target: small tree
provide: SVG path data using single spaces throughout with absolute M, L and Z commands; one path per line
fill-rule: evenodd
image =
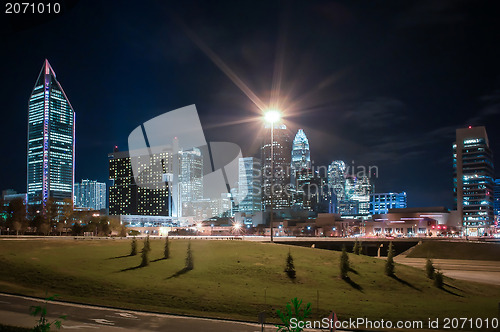
M 434 268 L 432 260 L 428 258 L 426 262 L 426 274 L 429 279 L 434 279 L 435 273 L 435 266 Z
M 131 251 L 130 256 L 133 256 L 137 255 L 137 242 L 135 236 L 132 240 L 131 245 Z
M 32 331 L 37 332 L 43 332 L 50 331 L 53 324 L 57 329 L 60 329 L 62 325 L 62 320 L 66 320 L 66 315 L 60 316 L 54 321 L 50 322 L 47 317 L 47 301 L 54 301 L 57 295 L 53 295 L 55 296 L 46 297 L 44 305 L 34 306 L 30 306 L 30 315 L 36 317 L 40 316 L 37 321 L 37 325 L 33 329 Z
M 167 259 L 170 257 L 170 245 L 169 238 L 167 235 L 164 248 L 164 258 Z
M 392 242 L 390 242 L 388 252 L 388 254 L 385 266 L 385 274 L 388 276 L 394 276 L 395 265 L 394 263 L 393 254 L 394 256 L 393 250 L 393 246 Z
M 291 323 L 292 318 L 296 318 L 298 322 L 303 321 L 310 316 L 312 310 L 311 303 L 307 303 L 306 307 L 301 310 L 302 299 L 301 301 L 296 298 L 292 298 L 291 303 L 287 303 L 285 310 L 282 312 L 279 308 L 276 312 L 282 323 L 274 326 L 278 327 L 277 332 L 287 332 L 285 331 L 294 332 L 298 332 L 303 331 L 303 328 L 298 327 L 292 328 Z
M 439 271 L 434 273 L 434 284 L 437 288 L 442 289 L 444 284 L 443 278 L 443 274 Z
M 191 243 L 189 240 L 188 244 L 186 257 L 185 264 L 185 269 L 188 270 L 192 270 L 194 267 L 193 257 L 191 247 Z
M 359 242 L 358 250 L 357 254 L 360 255 L 364 254 L 363 253 L 363 247 L 361 242 Z
M 284 271 L 288 276 L 291 279 L 295 279 L 296 275 L 296 271 L 294 265 L 293 258 L 291 254 L 290 250 L 289 250 L 286 261 L 286 266 Z
M 149 253 L 151 251 L 151 247 L 149 235 L 148 234 L 145 240 L 144 247 Z
M 348 254 L 347 254 L 345 246 L 343 246 L 342 253 L 340 259 L 340 276 L 342 279 L 346 279 L 348 278 L 348 274 L 350 267 Z
M 143 267 L 148 266 L 149 264 L 149 255 L 150 249 L 148 243 L 149 238 L 146 238 L 144 242 L 144 244 L 141 255 L 142 260 L 140 266 Z
M 353 248 L 353 253 L 357 255 L 359 255 L 359 243 L 357 239 L 356 238 Z

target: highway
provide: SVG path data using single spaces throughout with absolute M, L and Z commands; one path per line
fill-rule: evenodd
M 461 260 L 449 259 L 433 259 L 434 266 L 442 271 L 444 275 L 452 278 L 464 280 L 484 283 L 496 285 L 500 285 L 500 261 Z M 403 255 L 399 255 L 394 258 L 395 262 L 423 269 L 425 269 L 426 259 L 424 258 L 408 258 Z
M 67 315 L 67 319 L 62 322 L 62 329 L 81 331 L 114 332 L 125 331 L 131 332 L 138 331 L 157 331 L 168 332 L 191 331 L 222 332 L 261 332 L 261 327 L 256 324 L 244 322 L 191 317 L 152 313 L 101 307 L 69 303 L 56 301 L 47 303 L 48 316 L 51 321 L 62 315 Z M 0 293 L 0 320 L 1 324 L 32 328 L 36 323 L 36 318 L 28 314 L 30 306 L 43 304 L 44 300 L 33 298 Z M 267 325 L 264 331 L 268 332 L 277 330 L 271 325 Z

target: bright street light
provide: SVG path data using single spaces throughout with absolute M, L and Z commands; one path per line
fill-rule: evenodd
M 269 110 L 265 112 L 264 117 L 265 121 L 269 123 L 273 124 L 280 121 L 281 117 L 281 113 L 277 110 Z

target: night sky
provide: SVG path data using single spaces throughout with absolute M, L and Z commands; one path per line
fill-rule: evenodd
M 296 1 L 81 1 L 64 6 L 64 14 L 44 17 L 2 14 L 0 21 L 2 87 L 0 91 L 2 119 L 1 124 L 3 161 L 0 165 L 0 188 L 26 192 L 26 148 L 28 99 L 44 60 L 48 58 L 76 112 L 76 181 L 86 178 L 107 181 L 108 155 L 116 144 L 125 151 L 129 133 L 142 123 L 165 112 L 195 103 L 208 141 L 226 141 L 238 143 L 246 156 L 258 153 L 262 125 L 258 118 L 260 110 L 234 82 L 236 76 L 267 106 L 275 99 L 285 112 L 286 122 L 293 136 L 298 128 L 303 128 L 310 141 L 311 157 L 317 165 L 325 165 L 335 159 L 343 159 L 347 164 L 379 166 L 379 178 L 375 180 L 376 192 L 407 191 L 409 206 L 452 206 L 452 167 L 451 150 L 455 129 L 469 125 L 486 125 L 498 172 L 500 168 L 500 134 L 497 130 L 500 118 L 500 13 L 495 1 Z

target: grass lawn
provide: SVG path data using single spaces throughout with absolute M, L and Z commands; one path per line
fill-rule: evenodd
M 424 241 L 424 242 L 414 247 L 407 257 L 412 258 L 423 258 L 446 259 L 478 260 L 485 260 L 500 261 L 500 244 L 498 243 L 457 242 L 439 241 Z
M 424 271 L 400 265 L 396 265 L 397 280 L 384 275 L 384 260 L 349 254 L 354 272 L 350 273 L 352 283 L 339 279 L 339 252 L 274 244 L 239 241 L 217 241 L 193 240 L 194 270 L 178 274 L 183 269 L 188 241 L 184 240 L 171 240 L 171 259 L 162 260 L 164 240 L 152 240 L 151 265 L 138 269 L 142 256 L 127 256 L 130 251 L 130 240 L 98 241 L 49 240 L 23 241 L 0 240 L 0 287 L 1 291 L 42 297 L 46 294 L 59 294 L 61 300 L 182 314 L 242 319 L 256 321 L 261 310 L 274 311 L 281 308 L 294 296 L 312 303 L 314 317 L 325 317 L 334 309 L 341 319 L 364 317 L 374 320 L 427 319 L 431 317 L 496 317 L 500 298 L 500 287 L 446 279 L 446 290 L 435 289 L 431 280 L 426 279 Z M 289 248 L 294 258 L 298 278 L 292 282 L 283 271 Z M 319 292 L 319 311 L 316 305 Z M 139 252 L 143 242 L 138 241 Z

